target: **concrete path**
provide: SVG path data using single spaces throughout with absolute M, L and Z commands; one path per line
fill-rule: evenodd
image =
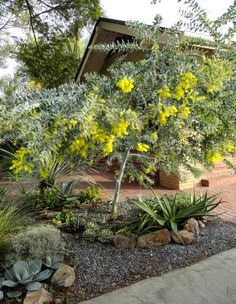
M 192 266 L 166 274 L 160 277 L 150 278 L 125 288 L 120 289 L 96 298 L 84 302 L 81 304 L 236 304 L 236 249 L 232 249 L 232 250 L 216 255 Z

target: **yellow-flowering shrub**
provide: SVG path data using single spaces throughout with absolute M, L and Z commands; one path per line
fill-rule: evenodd
M 116 86 L 121 89 L 122 92 L 126 94 L 130 93 L 133 90 L 134 86 L 134 80 L 132 79 L 130 79 L 126 77 L 123 78 L 116 83 Z

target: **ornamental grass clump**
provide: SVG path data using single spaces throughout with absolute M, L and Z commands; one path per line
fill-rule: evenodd
M 9 251 L 10 250 L 8 244 L 9 241 L 11 240 L 15 233 L 24 227 L 28 224 L 29 224 L 29 220 L 28 217 L 31 216 L 31 212 L 28 206 L 27 206 L 23 204 L 20 205 L 16 203 L 6 203 L 4 200 L 5 195 L 6 191 L 2 188 L 1 187 L 0 210 L 0 260 L 4 260 L 5 256 Z

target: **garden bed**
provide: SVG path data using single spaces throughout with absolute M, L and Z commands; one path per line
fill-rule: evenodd
M 201 230 L 200 234 L 192 244 L 187 246 L 172 244 L 145 249 L 136 248 L 131 250 L 123 249 L 119 249 L 109 244 L 94 243 L 88 244 L 82 244 L 79 235 L 64 234 L 67 243 L 71 261 L 76 270 L 77 278 L 71 290 L 71 295 L 70 303 L 78 303 L 86 300 L 128 285 L 153 276 L 158 276 L 170 271 L 183 267 L 188 266 L 210 256 L 235 247 L 236 245 L 236 227 L 230 223 L 218 219 L 209 223 L 205 228 Z

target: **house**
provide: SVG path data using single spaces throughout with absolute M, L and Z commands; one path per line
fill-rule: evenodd
M 134 41 L 135 33 L 128 27 L 124 21 L 105 18 L 100 18 L 95 25 L 87 47 L 76 75 L 75 80 L 77 82 L 84 82 L 84 74 L 94 72 L 102 74 L 106 74 L 109 67 L 114 61 L 118 57 L 117 53 L 111 51 L 107 52 L 100 52 L 93 49 L 91 47 L 98 44 L 125 42 L 130 42 Z M 182 171 L 182 175 L 185 177 L 181 180 L 174 174 L 175 173 L 168 175 L 160 169 L 159 176 L 159 183 L 164 186 L 173 189 L 183 189 L 201 185 L 206 187 L 217 184 L 228 184 L 236 181 L 236 175 L 234 171 L 229 169 L 225 163 L 219 162 L 212 171 L 208 171 L 202 167 L 202 176 L 196 179 L 191 173 Z M 131 53 L 127 54 L 126 60 L 135 62 L 141 60 L 143 57 L 143 51 L 136 51 Z M 180 33 L 188 39 L 196 38 L 197 39 L 203 39 L 212 42 L 210 38 L 206 35 L 201 35 L 188 32 Z M 200 49 L 207 55 L 211 54 L 214 50 L 214 46 L 208 46 L 212 44 L 210 42 L 207 46 L 196 44 L 194 46 L 195 48 Z M 168 37 L 164 32 L 163 28 L 163 35 L 160 39 L 163 39 L 163 45 Z M 228 158 L 235 166 L 236 164 L 236 158 Z

